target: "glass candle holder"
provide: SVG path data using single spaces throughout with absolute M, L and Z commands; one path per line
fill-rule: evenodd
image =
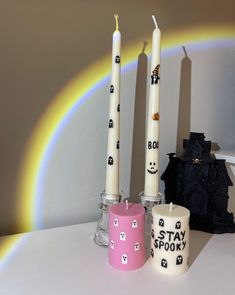
M 100 213 L 97 226 L 95 235 L 94 236 L 94 241 L 97 245 L 107 247 L 109 244 L 109 237 L 108 224 L 109 210 L 111 206 L 120 202 L 121 200 L 121 194 L 115 194 L 117 195 L 111 194 L 106 194 L 104 190 L 100 195 L 101 199 L 101 201 L 98 207 L 100 211 Z

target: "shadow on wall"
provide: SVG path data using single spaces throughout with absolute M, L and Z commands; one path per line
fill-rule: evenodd
M 148 58 L 145 53 L 145 49 L 148 43 L 144 41 L 143 46 L 142 52 L 138 55 L 137 72 L 135 98 L 134 117 L 133 130 L 132 153 L 131 167 L 130 188 L 130 200 L 136 201 L 140 192 L 144 190 L 144 183 L 145 161 L 145 129 L 146 107 L 147 71 Z
M 178 119 L 177 137 L 176 148 L 176 154 L 177 156 L 181 156 L 183 152 L 183 139 L 184 139 L 188 138 L 190 130 L 191 124 L 191 79 L 192 65 L 191 60 L 188 56 L 185 46 L 182 46 L 185 56 L 181 62 L 180 88 L 179 95 Z

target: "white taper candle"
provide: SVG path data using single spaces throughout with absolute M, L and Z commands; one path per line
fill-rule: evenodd
M 159 124 L 159 110 L 160 106 L 159 101 L 160 88 L 159 84 L 160 76 L 160 48 L 161 32 L 157 25 L 155 17 L 153 15 L 153 19 L 155 26 L 152 36 L 152 47 L 151 68 L 150 87 L 149 91 L 149 95 L 147 125 L 146 148 L 145 171 L 145 185 L 144 192 L 145 196 L 154 197 L 158 197 L 159 187 Z
M 121 59 L 121 34 L 118 28 L 118 15 L 114 15 L 116 22 L 116 29 L 113 34 L 112 49 L 112 71 L 111 75 L 110 96 L 109 118 L 108 127 L 109 125 L 108 134 L 107 161 L 106 172 L 106 193 L 111 195 L 115 194 L 119 194 L 119 146 L 120 112 L 120 73 L 121 69 L 120 65 Z

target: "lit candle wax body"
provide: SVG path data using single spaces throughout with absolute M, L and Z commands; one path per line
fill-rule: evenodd
M 133 270 L 139 268 L 144 265 L 145 261 L 144 233 L 145 210 L 143 206 L 139 204 L 130 203 L 127 205 L 124 203 L 120 203 L 112 206 L 109 211 L 109 261 L 112 266 L 118 269 L 123 270 Z
M 115 16 L 116 20 L 116 29 L 113 34 L 112 51 L 112 69 L 110 91 L 110 98 L 108 130 L 108 138 L 107 155 L 106 178 L 106 187 L 105 192 L 109 195 L 115 195 L 119 194 L 119 148 L 120 110 L 120 90 L 121 54 L 121 34 L 118 28 L 117 16 Z
M 152 236 L 151 243 L 151 258 L 153 266 L 159 271 L 166 274 L 173 275 L 184 273 L 188 268 L 189 244 L 189 220 L 190 214 L 189 210 L 183 207 L 177 205 L 167 204 L 157 205 L 152 209 L 153 220 L 151 236 Z
M 147 119 L 147 137 L 146 148 L 145 171 L 145 185 L 144 192 L 145 196 L 152 197 L 157 197 L 159 190 L 158 185 L 159 187 L 159 123 L 160 117 L 159 113 L 160 107 L 160 58 L 160 48 L 161 32 L 156 23 L 156 27 L 153 32 L 152 37 L 152 46 L 151 69 L 150 85 L 149 94 L 148 112 Z

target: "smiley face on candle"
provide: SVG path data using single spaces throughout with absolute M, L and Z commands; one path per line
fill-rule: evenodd
M 149 162 L 149 168 L 146 170 L 151 174 L 156 174 L 158 170 L 157 168 L 156 170 L 156 162 Z

